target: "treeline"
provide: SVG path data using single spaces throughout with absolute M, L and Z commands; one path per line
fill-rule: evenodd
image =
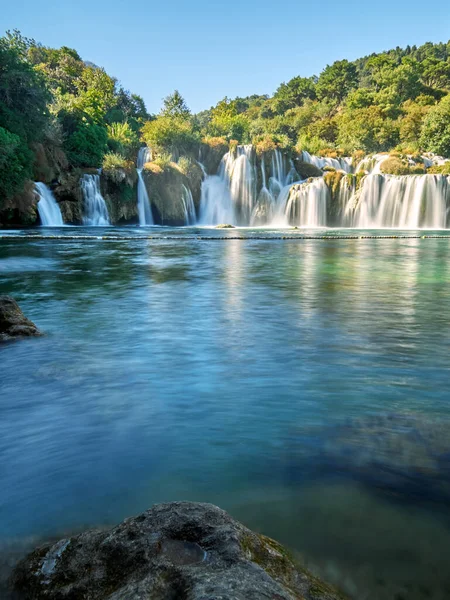
M 169 100 L 156 120 L 144 126 L 144 137 L 151 146 L 167 151 L 192 147 L 202 138 L 234 140 L 240 143 L 253 143 L 262 149 L 277 145 L 323 155 L 383 152 L 395 150 L 406 153 L 425 151 L 450 156 L 450 42 L 437 44 L 428 43 L 420 47 L 409 47 L 372 55 L 352 62 L 341 60 L 326 67 L 318 77 L 296 77 L 280 85 L 273 96 L 251 96 L 246 98 L 224 99 L 211 109 L 195 115 L 189 113 L 182 98 L 176 93 Z M 178 101 L 178 108 L 172 105 Z
M 107 153 L 120 156 L 122 161 L 133 160 L 140 144 L 139 133 L 143 123 L 150 119 L 142 98 L 123 89 L 116 79 L 107 74 L 104 69 L 83 60 L 75 50 L 65 47 L 58 49 L 47 48 L 15 31 L 0 38 L 0 202 L 21 192 L 27 180 L 41 179 L 45 180 L 52 176 L 46 170 L 92 167 L 100 167 Z

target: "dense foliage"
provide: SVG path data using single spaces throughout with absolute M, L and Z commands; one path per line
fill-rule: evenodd
M 103 69 L 82 60 L 75 50 L 65 47 L 58 49 L 47 48 L 15 31 L 0 38 L 0 199 L 4 200 L 21 191 L 27 179 L 36 177 L 43 171 L 37 163 L 43 157 L 53 160 L 57 155 L 65 168 L 90 167 L 101 167 L 106 152 L 117 153 L 128 159 L 134 157 L 140 144 L 139 133 L 143 123 L 149 119 L 143 99 L 123 89 L 114 78 L 108 75 Z

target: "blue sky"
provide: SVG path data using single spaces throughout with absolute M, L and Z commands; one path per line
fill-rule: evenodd
M 17 28 L 25 35 L 52 47 L 69 46 L 75 48 L 83 58 L 104 67 L 108 73 L 117 77 L 126 88 L 143 96 L 149 112 L 159 112 L 162 98 L 178 88 L 191 108 L 195 112 L 208 108 L 225 96 L 231 97 L 274 92 L 278 85 L 296 75 L 308 76 L 319 73 L 325 65 L 342 58 L 352 59 L 396 46 L 419 45 L 427 41 L 447 41 L 450 37 L 450 1 L 438 0 L 428 4 L 422 0 L 410 0 L 406 3 L 393 0 L 379 0 L 375 3 L 357 1 L 275 2 L 248 0 L 225 2 L 194 0 L 127 2 L 123 0 L 39 0 L 4 0 L 1 13 L 1 30 Z

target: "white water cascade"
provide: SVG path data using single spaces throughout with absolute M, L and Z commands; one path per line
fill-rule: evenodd
M 51 227 L 62 227 L 64 224 L 60 208 L 51 190 L 42 182 L 35 182 L 36 191 L 39 196 L 39 198 L 37 206 L 42 226 Z
M 411 175 L 401 176 L 375 174 L 368 174 L 363 181 L 357 198 L 350 198 L 345 212 L 350 218 L 352 227 L 363 228 L 443 229 L 447 226 L 448 208 L 450 204 L 450 176 L 436 175 Z
M 139 148 L 137 160 L 137 169 L 138 180 L 137 191 L 139 223 L 140 226 L 149 226 L 154 224 L 154 222 L 149 199 L 145 183 L 143 179 L 142 173 L 145 163 L 151 161 L 151 150 L 146 146 Z
M 182 202 L 184 207 L 185 217 L 185 225 L 194 225 L 196 222 L 196 214 L 195 207 L 191 190 L 183 184 L 182 187 L 183 190 L 182 195 Z
M 204 225 L 215 225 L 221 223 L 246 226 L 301 227 L 332 227 L 430 229 L 446 228 L 449 219 L 450 195 L 450 176 L 440 175 L 410 175 L 398 176 L 383 174 L 381 170 L 382 163 L 389 158 L 390 154 L 378 154 L 367 157 L 356 165 L 355 173 L 362 171 L 366 173 L 359 185 L 360 177 L 352 174 L 354 168 L 350 158 L 322 158 L 302 152 L 301 159 L 320 168 L 329 167 L 341 172 L 342 177 L 337 190 L 330 191 L 323 176 L 302 182 L 291 162 L 278 150 L 263 155 L 257 170 L 256 152 L 252 146 L 238 146 L 235 152 L 229 152 L 222 158 L 217 175 L 205 176 L 202 186 L 199 222 Z
M 329 167 L 333 168 L 337 170 L 343 170 L 348 173 L 352 173 L 352 159 L 348 157 L 333 158 L 325 157 L 320 157 L 312 155 L 305 151 L 303 151 L 301 155 L 301 160 L 308 163 L 312 164 L 321 170 L 325 167 Z
M 84 203 L 84 209 L 83 224 L 87 226 L 97 226 L 101 227 L 110 225 L 109 215 L 105 201 L 100 191 L 100 175 L 95 175 L 85 174 L 81 179 L 81 186 Z
M 270 164 L 266 165 L 264 156 L 261 160 L 261 179 L 262 185 L 258 194 L 257 187 L 258 178 L 255 165 L 256 161 L 255 148 L 251 145 L 237 146 L 236 152 L 229 152 L 225 154 L 221 161 L 217 175 L 206 175 L 202 184 L 199 223 L 205 225 L 213 225 L 221 223 L 227 223 L 247 226 L 268 225 L 277 212 L 277 201 L 285 186 L 299 179 L 292 162 L 288 161 L 279 150 L 274 150 L 271 157 Z M 269 176 L 267 181 L 266 168 Z
M 325 227 L 327 224 L 327 207 L 330 194 L 327 186 L 323 178 L 315 178 L 311 181 L 292 185 L 290 189 L 284 209 L 285 224 L 308 228 Z

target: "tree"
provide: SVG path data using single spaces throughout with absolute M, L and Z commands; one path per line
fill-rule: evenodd
M 10 132 L 2 127 L 0 127 L 0 199 L 9 198 L 22 189 L 25 182 L 31 175 L 33 154 L 28 148 L 24 140 L 17 135 Z
M 43 77 L 33 69 L 31 65 L 27 63 L 23 56 L 23 49 L 15 36 L 11 37 L 0 38 L 0 125 L 11 132 L 16 134 L 28 142 L 35 141 L 40 137 L 49 117 L 47 105 L 51 97 L 47 90 Z
M 83 167 L 94 167 L 99 168 L 102 163 L 104 155 L 107 149 L 107 132 L 105 127 L 96 123 L 83 120 L 79 122 L 72 135 L 65 140 L 64 147 L 70 161 L 74 166 Z
M 367 152 L 373 152 L 386 151 L 396 146 L 399 140 L 398 122 L 386 117 L 382 110 L 377 105 L 364 108 L 344 111 L 339 118 L 338 125 L 338 145 L 350 153 L 356 150 L 363 150 Z
M 184 119 L 188 119 L 191 113 L 184 99 L 181 95 L 177 89 L 172 94 L 168 96 L 163 99 L 163 106 L 161 110 L 161 115 L 167 117 L 175 117 Z
M 141 139 L 150 147 L 161 153 L 166 152 L 176 155 L 185 155 L 192 152 L 198 140 L 198 135 L 193 128 L 191 121 L 182 118 L 166 116 L 163 115 L 151 121 L 147 121 L 143 126 Z
M 316 97 L 316 89 L 317 77 L 311 77 L 307 78 L 296 76 L 287 83 L 282 83 L 275 92 L 273 99 L 273 108 L 278 113 L 283 113 L 292 108 L 303 105 L 306 100 L 314 100 Z
M 420 141 L 421 145 L 425 150 L 445 156 L 450 156 L 450 95 L 447 95 L 435 106 L 430 109 L 424 120 Z
M 331 98 L 341 102 L 348 94 L 352 90 L 358 87 L 358 79 L 356 66 L 347 60 L 337 61 L 323 70 L 318 80 L 316 87 L 316 91 L 318 99 Z
M 211 120 L 208 126 L 208 135 L 215 137 L 223 137 L 228 140 L 236 140 L 240 142 L 248 141 L 249 135 L 249 122 L 244 113 L 238 113 L 236 102 L 226 97 L 215 106 L 211 111 Z

